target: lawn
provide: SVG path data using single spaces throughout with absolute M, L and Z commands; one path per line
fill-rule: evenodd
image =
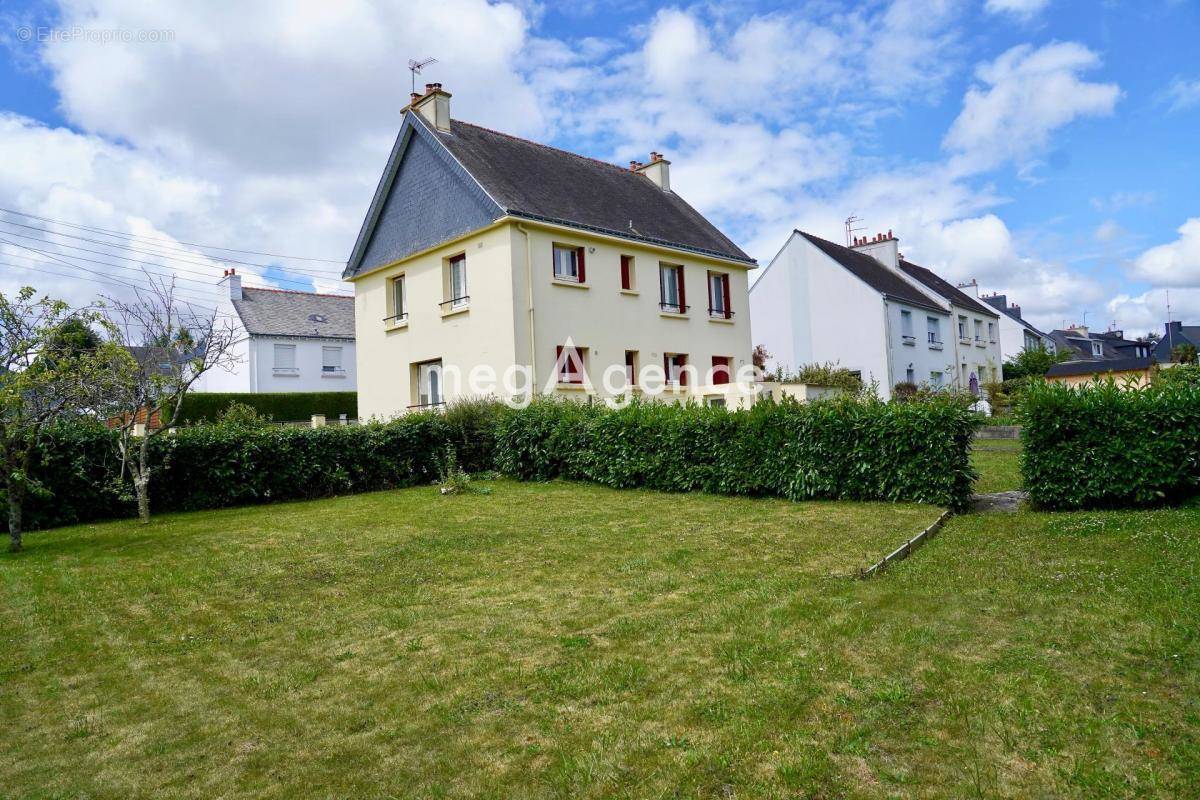
M 1198 509 L 1133 514 L 993 515 L 956 518 L 918 554 L 871 582 L 849 580 L 846 574 L 928 524 L 939 510 L 920 506 L 737 499 L 496 481 L 489 495 L 441 497 L 430 487 L 297 504 L 160 517 L 147 529 L 125 521 L 32 534 L 25 555 L 0 557 L 0 795 L 7 797 L 403 797 L 738 797 L 1195 796 L 1200 789 Z
M 976 493 L 990 493 L 1022 489 L 1022 481 L 1018 460 L 1022 443 L 1018 440 L 977 440 L 973 444 L 971 455 L 972 464 L 979 474 L 974 489 Z

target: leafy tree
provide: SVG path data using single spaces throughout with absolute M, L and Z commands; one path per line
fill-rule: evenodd
M 1171 358 L 1173 362 L 1178 364 L 1193 365 L 1198 363 L 1198 357 L 1197 348 L 1192 344 L 1188 342 L 1184 342 L 1173 347 L 1171 353 Z
M 46 428 L 56 420 L 93 403 L 96 393 L 105 381 L 106 348 L 90 326 L 93 314 L 74 311 L 64 302 L 37 295 L 32 287 L 23 287 L 11 299 L 0 292 L 0 459 L 4 473 L 11 552 L 20 552 L 22 545 L 24 503 L 30 492 L 42 489 L 32 474 L 32 461 Z
M 1065 361 L 1070 357 L 1067 353 L 1059 351 L 1050 351 L 1040 342 L 1032 347 L 1026 347 L 1011 360 L 1003 365 L 1003 376 L 1006 381 L 1017 378 L 1034 377 L 1042 377 L 1052 365 Z
M 216 311 L 199 310 L 177 297 L 173 280 L 162 280 L 146 275 L 145 288 L 135 290 L 134 300 L 109 299 L 110 307 L 105 311 L 113 342 L 120 349 L 111 360 L 112 390 L 108 393 L 106 410 L 111 424 L 117 431 L 116 445 L 122 461 L 122 476 L 127 469 L 133 484 L 140 522 L 150 522 L 150 481 L 155 469 L 151 457 L 150 441 L 177 425 L 185 395 L 210 369 L 230 366 L 237 360 L 232 346 L 237 342 L 236 328 Z

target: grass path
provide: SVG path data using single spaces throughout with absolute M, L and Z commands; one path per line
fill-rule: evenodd
M 957 518 L 918 555 L 871 583 L 842 577 L 932 521 L 937 508 L 875 504 L 790 503 L 498 481 L 489 496 L 441 497 L 430 487 L 306 503 L 161 517 L 146 529 L 126 521 L 32 534 L 25 555 L 0 558 L 0 797 L 742 797 L 1195 796 L 1200 791 L 1197 568 L 1200 509 L 1141 514 L 1015 515 Z

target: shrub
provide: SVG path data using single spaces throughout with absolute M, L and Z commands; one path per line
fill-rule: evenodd
M 262 417 L 280 422 L 307 421 L 315 414 L 321 414 L 334 421 L 344 412 L 351 419 L 357 418 L 357 392 L 239 393 L 213 393 L 191 392 L 184 397 L 180 420 L 181 425 L 192 425 L 218 421 L 222 413 L 233 404 L 245 405 L 253 409 Z
M 1123 388 L 1111 380 L 1076 387 L 1038 382 L 1031 383 L 1018 410 L 1024 444 L 1021 460 L 1022 475 L 1032 501 L 1042 508 L 1055 509 L 1139 507 L 1179 501 L 1200 492 L 1200 384 L 1156 385 L 1141 389 Z
M 454 448 L 462 468 L 468 472 L 481 472 L 494 469 L 496 429 L 499 419 L 510 410 L 502 403 L 488 398 L 466 398 L 451 402 L 445 409 L 443 418 L 451 430 Z
M 897 402 L 905 402 L 915 398 L 919 390 L 917 385 L 912 382 L 905 381 L 895 384 L 892 391 L 892 399 Z
M 851 393 L 858 393 L 863 387 L 862 380 L 858 374 L 837 366 L 836 362 L 827 362 L 803 365 L 795 373 L 789 373 L 780 368 L 772 378 L 782 383 L 803 384 L 826 387 L 839 388 Z
M 220 412 L 216 420 L 217 424 L 226 425 L 255 427 L 267 424 L 271 421 L 270 417 L 262 414 L 253 407 L 241 402 L 233 402 Z
M 1156 385 L 1164 387 L 1178 386 L 1182 387 L 1193 386 L 1200 386 L 1200 366 L 1185 364 L 1178 364 L 1170 366 L 1156 366 L 1152 375 L 1152 382 Z
M 668 491 L 701 491 L 724 494 L 814 499 L 917 501 L 962 508 L 969 499 L 973 475 L 967 454 L 977 421 L 958 397 L 937 398 L 918 404 L 888 404 L 869 398 L 848 397 L 808 404 L 761 402 L 748 411 L 635 402 L 620 410 L 547 399 L 510 413 L 498 426 L 498 468 L 522 480 L 572 479 L 593 481 L 618 488 L 639 487 Z

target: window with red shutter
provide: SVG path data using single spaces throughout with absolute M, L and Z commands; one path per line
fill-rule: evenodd
M 565 384 L 583 384 L 585 376 L 584 372 L 583 349 L 576 347 L 557 346 L 557 354 L 556 361 L 558 372 L 558 382 Z
M 687 358 L 686 354 L 680 354 L 664 353 L 664 369 L 667 383 L 670 385 L 687 386 L 687 375 L 686 368 Z
M 584 247 L 555 244 L 552 246 L 553 264 L 554 279 L 582 283 L 586 280 Z
M 620 255 L 621 283 L 621 290 L 633 290 L 633 257 L 629 255 Z
M 723 356 L 712 356 L 712 384 L 717 385 L 729 384 L 731 378 L 731 358 Z

